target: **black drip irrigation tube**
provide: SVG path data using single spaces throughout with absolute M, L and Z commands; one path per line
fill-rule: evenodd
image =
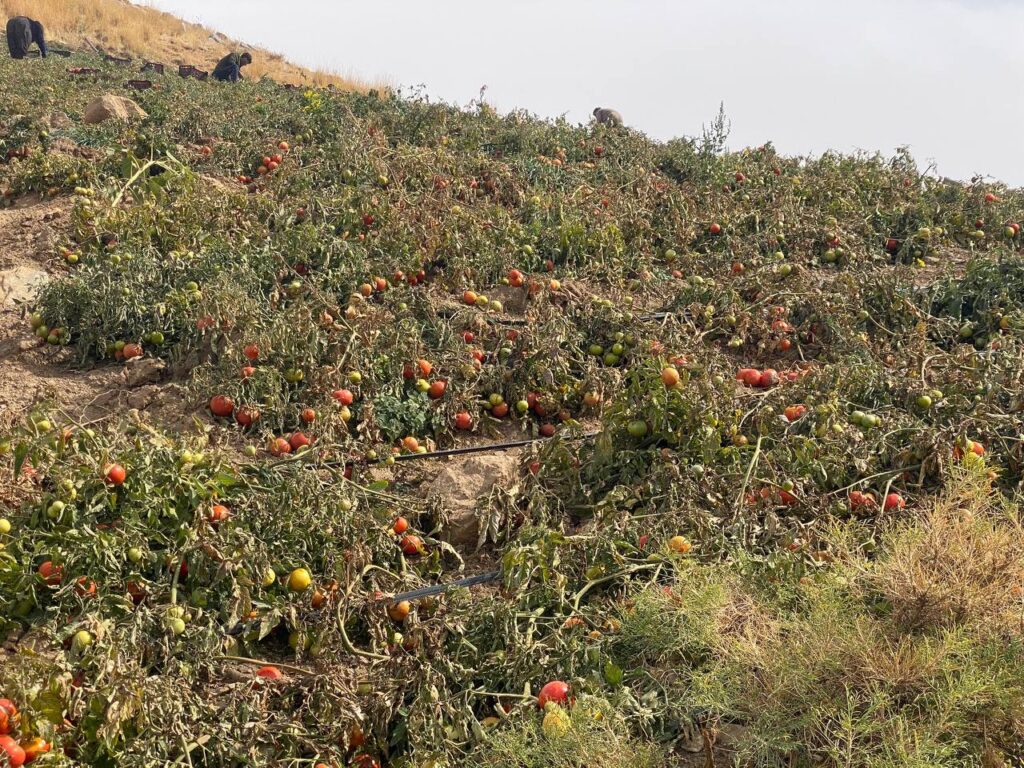
M 342 467 L 350 467 L 356 464 L 367 465 L 382 464 L 390 457 L 396 462 L 436 459 L 480 453 L 496 452 L 525 447 L 550 440 L 552 438 L 535 438 L 525 440 L 449 449 L 424 453 L 413 453 L 381 458 L 327 462 L 319 466 Z M 434 585 L 400 593 L 391 598 L 392 604 L 407 600 L 416 600 L 443 594 L 455 589 L 468 587 L 500 580 L 503 573 L 499 570 L 469 577 L 445 584 Z M 642 321 L 662 320 L 675 314 L 674 312 L 655 312 L 637 318 Z M 563 439 L 574 441 L 582 441 L 592 439 L 600 434 L 601 430 L 594 430 L 583 434 Z M 502 323 L 525 324 L 525 320 L 501 320 Z M 237 625 L 229 634 L 239 634 L 242 628 Z M 308 468 L 314 469 L 319 465 L 309 464 Z
M 445 584 L 440 584 L 421 588 L 397 594 L 388 600 L 393 604 L 404 601 L 412 601 L 443 594 L 453 590 L 497 581 L 501 580 L 502 572 L 499 570 L 476 575 Z M 238 636 L 244 632 L 253 622 L 238 622 L 226 631 L 227 636 Z
M 464 578 L 453 582 L 425 587 L 398 594 L 391 598 L 392 602 L 396 603 L 407 600 L 416 600 L 442 594 L 452 590 L 500 580 L 502 574 L 500 570 Z

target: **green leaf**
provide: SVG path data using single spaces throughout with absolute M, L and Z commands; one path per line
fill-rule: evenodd
M 617 686 L 622 683 L 624 674 L 622 669 L 609 660 L 604 667 L 604 677 L 606 682 L 612 686 Z
M 28 455 L 29 447 L 27 443 L 23 442 L 18 444 L 15 450 L 15 458 L 13 470 L 15 479 L 19 476 L 23 465 Z
M 389 486 L 389 482 L 384 480 L 379 480 L 374 482 L 367 486 L 368 489 L 372 491 L 381 491 L 386 490 Z

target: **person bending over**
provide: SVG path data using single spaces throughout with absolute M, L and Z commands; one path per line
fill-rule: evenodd
M 220 60 L 213 72 L 213 77 L 219 81 L 235 83 L 242 79 L 241 68 L 252 63 L 252 55 L 248 52 L 240 53 L 234 52 L 227 55 Z
M 6 34 L 10 55 L 15 59 L 23 59 L 27 55 L 29 47 L 33 44 L 37 45 L 43 58 L 47 57 L 48 52 L 45 40 L 43 25 L 39 22 L 23 16 L 19 16 L 9 19 L 6 28 Z

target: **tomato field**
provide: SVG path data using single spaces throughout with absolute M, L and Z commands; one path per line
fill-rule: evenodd
M 81 55 L 72 74 L 66 61 L 0 62 L 0 213 L 45 228 L 45 248 L 0 232 L 0 270 L 17 263 L 47 273 L 24 303 L 3 306 L 0 442 L 0 749 L 11 763 L 46 765 L 327 766 L 998 766 L 1024 755 L 1024 535 L 1017 510 L 1024 474 L 1024 236 L 1024 193 L 983 179 L 960 185 L 920 168 L 908 154 L 784 158 L 770 145 L 729 152 L 721 116 L 698 138 L 656 143 L 635 131 L 434 103 L 421 95 L 288 90 L 268 80 L 228 86 L 152 74 L 155 88 L 126 92 L 127 69 Z M 149 117 L 84 125 L 85 105 L 105 93 L 129 94 Z M 397 595 L 474 576 L 481 583 L 408 600 Z M 41 370 L 56 371 L 44 393 L 27 386 Z

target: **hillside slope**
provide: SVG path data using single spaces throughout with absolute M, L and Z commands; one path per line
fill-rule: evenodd
M 49 38 L 75 49 L 88 50 L 94 45 L 105 53 L 172 64 L 190 64 L 209 71 L 224 54 L 232 50 L 251 50 L 254 56 L 254 63 L 244 71 L 247 78 L 269 76 L 280 82 L 324 86 L 330 83 L 341 89 L 363 89 L 368 86 L 358 80 L 333 73 L 306 69 L 288 62 L 282 55 L 240 43 L 200 25 L 183 21 L 171 14 L 123 0 L 0 0 L 0 11 L 5 19 L 15 15 L 26 15 L 43 21 Z
M 1014 765 L 1024 754 L 1024 280 L 1024 192 L 982 182 L 966 186 L 930 177 L 907 154 L 782 157 L 769 145 L 727 153 L 722 132 L 659 144 L 636 132 L 365 93 L 286 88 L 267 80 L 228 85 L 154 74 L 154 89 L 128 91 L 124 68 L 81 54 L 85 72 L 70 73 L 64 60 L 0 62 L 0 693 L 0 730 L 40 754 L 33 766 L 317 768 L 708 768 L 958 768 Z M 84 106 L 109 92 L 138 100 L 146 119 L 85 124 Z

